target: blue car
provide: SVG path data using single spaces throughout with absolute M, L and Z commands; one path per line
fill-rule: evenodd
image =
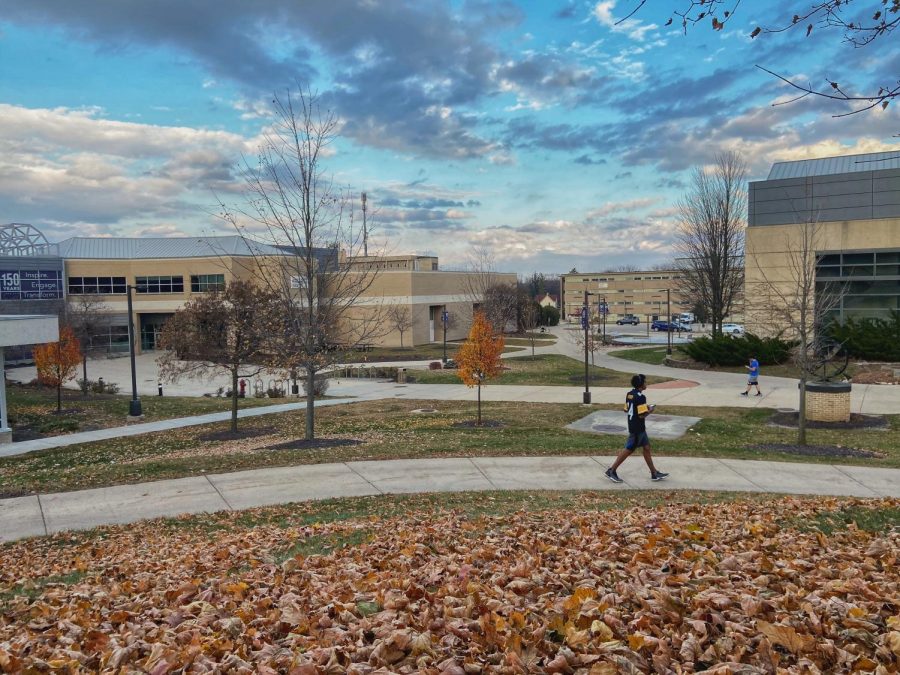
M 652 321 L 651 328 L 653 330 L 662 331 L 679 332 L 690 331 L 689 327 L 678 322 L 669 322 L 661 320 Z

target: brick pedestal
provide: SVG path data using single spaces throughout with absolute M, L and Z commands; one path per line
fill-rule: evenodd
M 834 422 L 846 422 L 850 420 L 851 408 L 851 385 L 847 382 L 817 382 L 806 384 L 806 419 L 811 421 Z

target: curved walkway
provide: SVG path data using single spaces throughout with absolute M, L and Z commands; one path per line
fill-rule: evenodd
M 665 482 L 651 482 L 641 458 L 631 458 L 619 471 L 625 483 L 611 484 L 602 474 L 613 458 L 602 456 L 544 456 L 540 457 L 488 457 L 366 461 L 271 468 L 0 500 L 0 542 L 70 530 L 134 522 L 142 519 L 247 508 L 327 498 L 406 493 L 505 490 L 590 490 L 683 489 L 876 497 L 900 497 L 900 469 L 881 469 L 853 466 L 659 456 L 656 464 L 672 474 Z

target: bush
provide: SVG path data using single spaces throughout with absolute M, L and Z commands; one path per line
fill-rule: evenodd
M 541 324 L 547 326 L 556 326 L 559 324 L 560 316 L 560 310 L 549 305 L 541 308 Z
M 307 396 L 319 397 L 325 395 L 329 386 L 329 379 L 323 374 L 319 374 L 314 377 L 312 381 L 312 392 L 310 392 L 310 380 L 304 380 L 304 390 Z
M 118 394 L 120 390 L 119 384 L 105 382 L 101 380 L 91 380 L 77 379 L 76 382 L 80 390 L 84 393 L 90 392 L 97 394 Z
M 851 357 L 874 360 L 896 362 L 900 361 L 900 311 L 893 310 L 888 319 L 874 318 L 858 319 L 851 316 L 842 323 L 835 322 L 829 326 L 829 336 L 842 343 Z
M 750 333 L 739 337 L 721 336 L 698 338 L 681 347 L 686 354 L 696 361 L 715 366 L 738 366 L 746 364 L 751 356 L 755 356 L 762 365 L 773 365 L 783 363 L 789 359 L 793 344 L 778 337 L 760 338 Z
M 285 391 L 282 387 L 274 386 L 268 388 L 266 392 L 267 396 L 272 399 L 277 398 L 283 398 L 285 395 Z

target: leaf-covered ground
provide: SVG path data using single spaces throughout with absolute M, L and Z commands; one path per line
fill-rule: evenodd
M 469 509 L 365 510 L 350 519 L 310 522 L 310 505 L 143 524 L 18 543 L 0 548 L 0 669 L 41 671 L 306 673 L 780 673 L 897 672 L 900 661 L 900 501 L 780 498 L 694 503 L 676 496 L 667 505 L 603 510 L 603 496 L 587 492 L 564 498 L 565 507 L 474 515 L 471 507 L 489 496 L 467 496 Z M 393 500 L 355 500 L 353 509 Z

